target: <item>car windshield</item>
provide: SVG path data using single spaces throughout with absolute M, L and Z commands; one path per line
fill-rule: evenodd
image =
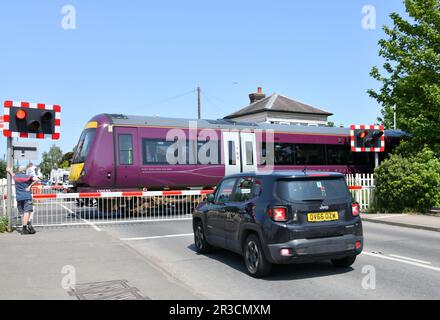
M 342 178 L 330 178 L 328 179 L 310 179 L 304 180 L 300 179 L 294 180 L 280 180 L 277 184 L 277 193 L 283 200 L 292 201 L 321 201 L 325 199 L 335 199 L 349 197 L 350 195 L 344 179 Z
M 72 159 L 72 163 L 81 163 L 85 161 L 95 135 L 96 129 L 92 128 L 91 128 L 84 130 L 80 138 L 76 148 L 75 153 Z

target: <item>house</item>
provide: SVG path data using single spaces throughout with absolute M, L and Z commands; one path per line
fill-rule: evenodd
M 319 126 L 326 126 L 328 123 L 328 117 L 334 114 L 328 112 L 291 99 L 285 96 L 275 93 L 267 96 L 262 92 L 262 88 L 260 86 L 256 93 L 249 94 L 250 101 L 250 105 L 239 110 L 223 118 L 235 121 L 244 121 L 260 123 L 268 123 L 294 125 Z

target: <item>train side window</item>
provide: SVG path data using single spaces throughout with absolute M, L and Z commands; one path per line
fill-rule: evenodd
M 330 165 L 347 165 L 349 162 L 349 146 L 345 145 L 327 145 L 327 164 Z
M 167 150 L 170 145 L 175 142 L 155 139 L 142 139 L 143 155 L 143 165 L 154 164 L 168 164 L 166 157 Z
M 219 142 L 216 140 L 212 140 L 207 141 L 197 141 L 197 156 L 198 164 L 220 164 L 221 162 L 220 157 L 219 146 Z M 208 161 L 208 163 L 204 163 L 207 161 L 201 161 L 201 157 L 206 157 Z M 200 149 L 204 146 L 206 147 L 204 149 L 201 153 Z
M 275 157 L 274 161 L 275 165 L 294 165 L 295 161 L 295 146 L 294 144 L 284 143 L 275 143 L 274 145 Z
M 354 165 L 373 165 L 374 163 L 374 154 L 372 151 L 371 153 L 367 152 L 352 152 Z
M 236 164 L 235 149 L 235 142 L 233 141 L 228 141 L 228 161 L 229 165 L 234 165 Z
M 132 165 L 133 163 L 133 150 L 132 135 L 130 134 L 121 134 L 118 136 L 119 152 L 119 164 L 124 165 Z
M 325 160 L 324 145 L 316 144 L 296 144 L 296 165 L 325 165 Z
M 263 165 L 266 164 L 266 142 L 261 142 L 259 145 L 259 164 Z
M 251 141 L 247 141 L 245 142 L 246 156 L 246 165 L 252 165 L 254 164 L 253 155 L 253 142 Z

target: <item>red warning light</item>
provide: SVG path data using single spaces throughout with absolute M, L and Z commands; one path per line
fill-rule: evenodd
M 21 109 L 19 109 L 16 113 L 16 118 L 20 120 L 22 120 L 26 118 L 27 114 L 25 110 Z
M 359 134 L 359 138 L 363 139 L 367 136 L 368 132 L 369 131 L 363 131 Z

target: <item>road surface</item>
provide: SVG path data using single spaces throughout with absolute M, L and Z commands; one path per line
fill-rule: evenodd
M 247 275 L 241 256 L 224 250 L 218 250 L 208 255 L 199 255 L 194 251 L 191 220 L 155 222 L 135 224 L 98 226 L 94 231 L 107 233 L 115 239 L 125 243 L 159 269 L 191 288 L 200 296 L 207 299 L 348 299 L 440 299 L 440 233 L 436 232 L 364 222 L 365 249 L 351 268 L 343 269 L 334 268 L 329 262 L 324 262 L 301 265 L 289 265 L 275 266 L 270 277 L 263 279 L 255 279 Z

